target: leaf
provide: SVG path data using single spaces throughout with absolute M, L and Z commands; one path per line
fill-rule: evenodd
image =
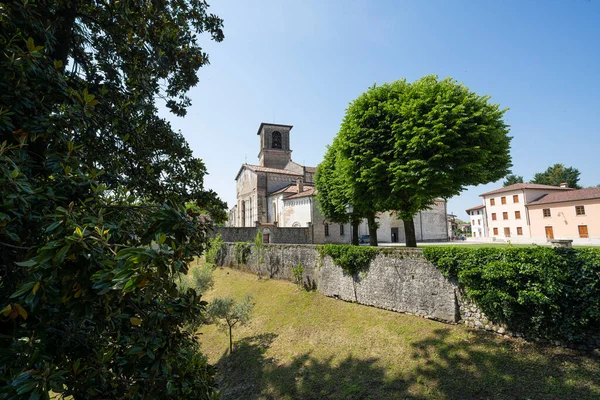
M 32 294 L 35 295 L 38 291 L 41 285 L 40 281 L 39 283 L 38 281 L 33 288 L 32 290 Z
M 11 174 L 12 178 L 17 178 L 19 174 L 19 170 L 18 169 L 14 169 Z
M 21 317 L 25 320 L 27 319 L 28 315 L 25 309 L 19 304 L 14 304 L 14 308 Z
M 6 306 L 1 310 L 0 309 L 0 313 L 6 317 L 10 314 L 12 310 L 12 306 L 10 304 Z
M 131 317 L 130 320 L 131 324 L 135 326 L 140 326 L 142 324 L 142 320 L 140 318 L 136 317 Z
M 31 291 L 31 290 L 35 284 L 35 282 L 28 282 L 19 288 L 19 290 L 18 290 L 9 297 L 11 298 L 15 298 L 20 296 Z
M 15 264 L 19 266 L 28 267 L 36 265 L 36 261 L 33 259 L 31 259 L 26 261 L 20 262 L 15 262 Z
M 80 237 L 83 237 L 83 233 L 81 229 L 78 227 L 76 227 L 75 232 L 76 235 Z
M 33 52 L 35 48 L 35 46 L 33 38 L 29 37 L 26 43 L 27 49 L 31 52 Z

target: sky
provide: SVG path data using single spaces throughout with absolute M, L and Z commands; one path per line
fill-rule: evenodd
M 429 74 L 454 78 L 477 93 L 491 95 L 491 101 L 507 109 L 505 120 L 510 126 L 512 171 L 528 180 L 551 165 L 561 163 L 579 169 L 581 186 L 600 185 L 600 0 L 438 1 L 431 0 L 375 1 L 208 0 L 211 12 L 223 17 L 225 40 L 220 43 L 211 42 L 207 35 L 199 39 L 212 63 L 198 71 L 200 83 L 188 93 L 193 102 L 186 117 L 179 118 L 162 109 L 161 114 L 183 133 L 195 155 L 205 162 L 209 174 L 205 180 L 205 188 L 214 190 L 231 208 L 235 203 L 235 177 L 242 163 L 257 164 L 259 149 L 257 130 L 261 122 L 293 125 L 291 136 L 292 160 L 305 165 L 316 166 L 337 133 L 348 104 L 375 83 L 380 84 L 403 78 L 412 81 Z M 448 202 L 448 211 L 467 221 L 466 208 L 481 204 L 480 194 L 502 186 L 502 181 L 468 188 Z

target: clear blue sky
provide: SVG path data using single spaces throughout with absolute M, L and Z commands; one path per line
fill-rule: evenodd
M 506 120 L 511 127 L 513 172 L 528 179 L 556 162 L 579 168 L 583 187 L 600 184 L 600 0 L 498 1 L 289 1 L 279 0 L 261 1 L 209 0 L 211 11 L 224 18 L 225 41 L 211 44 L 207 36 L 203 39 L 212 64 L 199 70 L 200 84 L 189 93 L 193 103 L 186 118 L 179 118 L 163 112 L 175 128 L 182 131 L 196 156 L 204 160 L 210 175 L 206 177 L 206 187 L 215 190 L 231 207 L 235 200 L 235 176 L 242 162 L 256 164 L 259 147 L 256 131 L 261 121 L 294 125 L 291 136 L 293 161 L 316 167 L 337 132 L 348 103 L 372 85 L 405 78 L 411 81 L 428 74 L 453 77 L 477 93 L 491 95 L 493 101 L 508 109 Z M 501 186 L 497 183 L 469 188 L 449 202 L 448 210 L 466 220 L 465 209 L 480 204 L 480 193 Z

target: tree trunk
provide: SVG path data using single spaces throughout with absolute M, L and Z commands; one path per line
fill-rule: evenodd
M 415 219 L 412 218 L 408 219 L 403 219 L 405 235 L 405 239 L 406 247 L 417 247 L 416 237 L 416 233 L 414 224 L 414 220 Z
M 378 224 L 375 217 L 375 213 L 367 217 L 368 223 L 369 236 L 370 242 L 370 246 L 378 246 L 377 233 Z
M 353 220 L 352 223 L 352 245 L 359 245 L 359 221 L 357 220 Z
M 229 326 L 229 341 L 230 355 L 231 355 L 233 351 L 232 336 L 232 326 Z

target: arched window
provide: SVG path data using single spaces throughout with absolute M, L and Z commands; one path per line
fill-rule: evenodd
M 272 134 L 272 148 L 275 149 L 281 149 L 282 147 L 282 140 L 281 133 L 277 131 L 274 131 Z
M 329 224 L 325 223 L 324 226 L 324 228 L 325 236 L 329 236 Z

